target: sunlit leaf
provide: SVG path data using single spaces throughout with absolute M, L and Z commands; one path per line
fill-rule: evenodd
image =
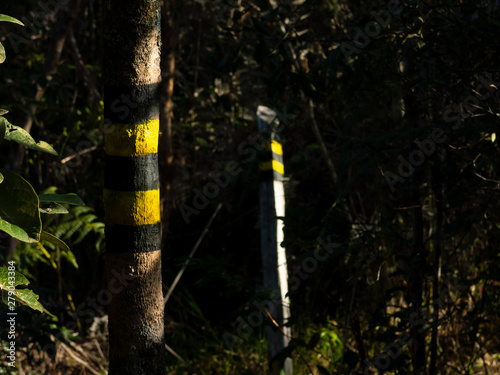
M 4 62 L 6 59 L 6 54 L 4 46 L 0 43 L 0 64 Z
M 85 204 L 76 194 L 72 193 L 68 194 L 40 194 L 39 197 L 40 202 L 50 202 L 65 203 L 73 205 L 85 205 Z
M 0 288 L 2 291 L 2 298 L 3 302 L 14 309 L 16 308 L 12 305 L 12 296 L 16 302 L 20 303 L 38 311 L 47 313 L 51 315 L 38 300 L 39 296 L 29 289 L 19 289 L 14 287 L 24 285 L 28 285 L 29 281 L 20 273 L 16 271 L 9 271 L 8 268 L 0 267 Z M 8 278 L 12 276 L 12 272 L 14 272 L 13 280 Z
M 69 251 L 61 253 L 61 256 L 67 260 L 69 262 L 77 269 L 79 268 L 75 257 L 73 252 L 72 251 Z
M 58 155 L 56 151 L 47 143 L 43 141 L 35 142 L 31 135 L 23 129 L 14 125 L 13 125 L 4 119 L 6 124 L 7 128 L 5 135 L 5 139 L 17 142 L 25 147 L 32 149 L 49 153 L 56 156 Z
M 21 302 L 21 303 L 30 307 L 35 310 L 42 312 L 46 312 L 46 311 L 43 306 L 38 300 L 39 296 L 29 289 L 17 289 L 15 292 L 15 296 L 17 300 Z
M 62 251 L 66 252 L 70 251 L 69 246 L 60 239 L 57 237 L 45 231 L 41 231 L 41 239 L 42 241 L 46 241 L 61 249 Z
M 26 242 L 38 242 L 40 238 L 41 226 L 41 221 L 39 211 L 39 203 L 38 198 L 32 186 L 23 178 L 18 174 L 2 169 L 0 171 L 4 177 L 4 181 L 0 185 L 0 229 L 19 240 Z
M 9 22 L 13 23 L 23 26 L 25 25 L 20 21 L 17 19 L 13 17 L 2 14 L 0 14 L 0 22 Z
M 15 286 L 22 285 L 28 285 L 29 281 L 25 276 L 20 273 L 16 271 L 9 271 L 8 268 L 4 267 L 0 267 L 0 289 L 4 289 L 9 285 Z M 13 284 L 8 284 L 8 280 L 9 272 L 14 272 L 14 277 Z
M 70 212 L 65 208 L 65 207 L 58 203 L 52 202 L 51 202 L 49 206 L 50 207 L 40 207 L 40 212 L 46 214 L 66 214 Z

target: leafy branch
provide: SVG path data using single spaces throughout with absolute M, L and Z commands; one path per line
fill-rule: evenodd
M 61 239 L 42 230 L 41 213 L 50 214 L 62 214 L 69 212 L 62 204 L 79 205 L 84 205 L 83 201 L 74 194 L 42 194 L 38 196 L 30 183 L 18 174 L 5 169 L 0 169 L 0 229 L 18 240 L 28 243 L 36 243 L 44 241 L 74 257 L 69 248 Z M 38 295 L 28 289 L 15 289 L 19 285 L 28 285 L 29 281 L 21 274 L 5 267 L 0 267 L 0 288 L 4 302 L 12 298 L 19 302 L 39 311 L 48 313 L 38 300 Z M 56 156 L 58 155 L 52 146 L 43 141 L 36 142 L 26 130 L 10 123 L 3 115 L 7 114 L 8 110 L 0 109 L 0 144 L 3 140 L 13 141 L 27 148 L 51 154 Z M 12 17 L 0 14 L 0 22 L 10 22 L 24 26 L 22 22 Z M 6 57 L 4 46 L 0 42 L 0 63 L 4 62 Z M 14 272 L 16 277 L 9 277 Z

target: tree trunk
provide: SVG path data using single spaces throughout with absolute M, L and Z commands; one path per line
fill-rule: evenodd
M 64 46 L 67 38 L 72 29 L 75 19 L 77 18 L 81 3 L 81 0 L 73 0 L 65 6 L 58 7 L 56 18 L 56 24 L 53 31 L 50 36 L 48 46 L 44 56 L 44 64 L 42 72 L 33 83 L 36 85 L 36 92 L 32 101 L 28 106 L 27 117 L 25 121 L 21 126 L 26 132 L 30 133 L 36 115 L 38 104 L 42 99 L 48 87 L 47 81 L 56 73 L 60 62 Z M 17 145 L 17 152 L 11 154 L 10 159 L 11 163 L 10 168 L 17 170 L 21 168 L 23 163 L 25 152 L 25 147 L 21 145 Z
M 415 167 L 411 180 L 409 193 L 412 221 L 413 236 L 412 237 L 411 252 L 410 271 L 408 287 L 409 287 L 410 311 L 410 332 L 412 340 L 412 359 L 414 371 L 414 375 L 424 375 L 426 368 L 425 345 L 425 327 L 426 321 L 423 315 L 422 308 L 424 285 L 424 272 L 426 265 L 426 258 L 424 240 L 424 227 L 422 211 L 422 201 L 420 191 L 422 180 L 424 174 L 422 170 L 425 166 Z M 416 129 L 419 125 L 418 117 L 419 115 L 416 103 L 417 98 L 414 93 L 410 92 L 405 95 L 404 101 L 409 129 Z
M 434 209 L 436 214 L 435 225 L 434 238 L 432 242 L 434 255 L 433 278 L 432 291 L 433 301 L 439 300 L 439 295 L 441 279 L 441 243 L 443 219 L 442 195 L 441 163 L 438 161 L 436 166 L 433 169 L 432 177 L 433 187 L 432 189 Z M 437 375 L 438 338 L 439 318 L 439 308 L 433 303 L 433 311 L 430 346 L 429 375 Z
M 174 76 L 175 72 L 175 46 L 177 42 L 173 19 L 173 13 L 170 8 L 174 6 L 167 0 L 163 0 L 162 17 L 162 82 L 160 104 L 160 139 L 159 152 L 160 158 L 159 162 L 160 166 L 160 178 L 162 193 L 162 221 L 164 230 L 162 241 L 162 248 L 165 242 L 168 232 L 168 224 L 170 213 L 175 210 L 175 195 L 173 190 L 174 172 L 175 174 L 172 135 L 173 107 Z
M 103 127 L 105 138 L 106 160 L 104 190 L 107 260 L 106 271 L 110 295 L 109 312 L 109 375 L 165 374 L 164 319 L 161 274 L 161 233 L 158 158 L 160 61 L 160 0 L 107 0 L 104 4 L 104 20 L 103 24 L 105 121 Z M 115 286 L 117 277 L 121 277 L 123 288 Z
M 410 318 L 413 353 L 412 357 L 414 369 L 414 375 L 424 375 L 426 366 L 425 351 L 425 318 L 422 313 L 422 299 L 424 278 L 425 260 L 425 248 L 423 238 L 423 219 L 420 195 L 418 189 L 417 176 L 421 173 L 414 172 L 410 195 L 412 195 L 412 207 L 413 234 L 412 245 L 411 270 L 409 286 L 410 290 L 409 294 L 411 303 Z

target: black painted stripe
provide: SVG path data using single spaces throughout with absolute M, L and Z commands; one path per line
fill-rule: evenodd
M 158 153 L 140 156 L 128 157 L 106 155 L 105 159 L 106 167 L 104 186 L 107 189 L 121 191 L 139 191 L 154 190 L 159 188 Z
M 104 113 L 105 123 L 124 124 L 141 124 L 149 120 L 159 119 L 159 83 L 153 84 L 128 86 L 105 86 L 104 91 L 105 102 Z
M 284 181 L 284 175 L 280 172 L 283 171 L 283 154 L 278 153 L 270 150 L 272 149 L 271 143 L 267 143 L 269 144 L 264 144 L 265 150 L 261 151 L 259 161 L 259 172 L 260 170 L 259 179 L 261 181 L 269 181 L 273 180 L 278 181 Z M 278 168 L 272 161 L 276 161 L 280 164 Z M 278 143 L 280 151 L 281 149 L 281 144 Z
M 261 170 L 259 174 L 259 180 L 262 181 L 274 181 L 272 180 L 279 181 L 284 181 L 285 179 L 284 175 L 275 170 Z
M 267 152 L 267 151 L 263 153 L 261 160 L 263 162 L 274 160 L 279 162 L 279 163 L 283 164 L 283 155 L 272 152 Z
M 271 171 L 273 172 L 273 179 L 276 181 L 284 181 L 284 175 L 279 172 L 275 170 Z
M 128 253 L 139 253 L 150 252 L 160 250 L 161 246 L 161 223 L 157 223 L 155 224 L 137 226 L 115 225 L 106 225 L 105 229 L 106 247 L 106 252 L 109 254 Z
M 284 164 L 283 161 L 283 156 L 282 154 L 278 154 L 273 152 L 272 155 L 272 159 L 279 162 L 279 163 Z

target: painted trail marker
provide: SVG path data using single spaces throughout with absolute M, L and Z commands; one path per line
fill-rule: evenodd
M 283 325 L 290 319 L 290 304 L 288 294 L 288 278 L 286 254 L 285 249 L 281 245 L 284 239 L 283 225 L 283 219 L 285 215 L 285 199 L 283 182 L 284 176 L 283 151 L 275 130 L 278 122 L 276 111 L 264 106 L 258 106 L 257 113 L 260 139 L 262 140 L 264 149 L 259 167 L 260 173 L 260 181 L 259 185 L 260 203 L 261 246 L 263 265 L 263 277 L 264 287 L 274 293 L 272 302 L 273 310 L 267 312 L 273 319 L 272 325 L 266 326 L 266 331 L 268 346 L 268 357 L 270 370 L 276 366 L 277 356 L 289 343 L 291 336 L 291 328 Z M 292 375 L 292 358 L 286 358 L 283 368 L 286 375 Z

